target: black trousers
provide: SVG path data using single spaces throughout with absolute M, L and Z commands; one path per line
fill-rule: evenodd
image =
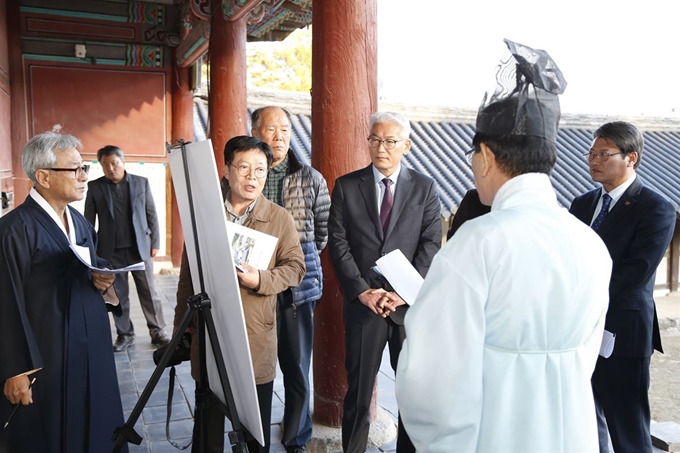
M 162 331 L 166 324 L 164 319 L 161 300 L 156 289 L 153 271 L 153 259 L 145 260 L 146 269 L 142 271 L 135 271 L 131 272 L 136 287 L 143 313 L 145 317 L 151 338 L 155 339 Z M 130 316 L 130 307 L 128 273 L 121 273 L 116 275 L 113 285 L 121 307 L 122 313 L 120 317 L 114 317 L 114 321 L 118 335 L 129 336 L 135 334 L 134 329 Z M 117 268 L 124 267 L 142 261 L 138 251 L 133 247 L 128 248 L 116 249 L 110 260 L 111 264 Z
M 261 446 L 251 433 L 244 428 L 247 447 L 249 453 L 269 453 L 271 440 L 271 410 L 274 381 L 260 385 L 256 385 L 257 396 L 263 430 L 265 445 Z M 225 443 L 228 445 L 228 437 L 225 442 L 225 416 L 222 412 L 211 394 L 209 394 L 206 416 L 207 429 L 206 450 L 207 453 L 222 453 L 225 451 L 231 451 L 231 447 L 225 450 Z M 193 433 L 192 453 L 200 453 L 200 435 L 198 419 L 195 421 Z M 196 416 L 199 417 L 198 411 Z
M 289 289 L 278 295 L 277 306 L 278 358 L 283 377 L 285 397 L 282 444 L 286 447 L 306 446 L 312 435 L 312 422 L 310 408 L 311 389 L 309 376 L 314 335 L 314 309 L 317 301 L 310 302 L 293 308 L 292 303 L 292 293 Z
M 396 324 L 389 318 L 383 318 L 376 315 L 372 320 L 364 324 L 345 322 L 345 331 L 346 357 L 345 364 L 347 373 L 348 389 L 344 399 L 342 427 L 342 434 L 343 452 L 348 453 L 364 453 L 366 450 L 370 425 L 370 405 L 376 378 L 382 358 L 382 354 L 386 344 L 389 344 L 390 360 L 392 369 L 396 371 L 399 355 L 405 336 L 404 326 Z M 411 442 L 399 418 L 397 445 L 397 453 L 415 453 L 415 448 Z
M 601 453 L 609 453 L 608 446 L 607 431 L 611 437 L 613 448 L 616 453 L 653 453 L 650 432 L 651 415 L 648 396 L 648 391 L 650 383 L 650 358 L 611 357 L 607 359 L 599 357 L 592 378 L 592 384 L 596 409 Z

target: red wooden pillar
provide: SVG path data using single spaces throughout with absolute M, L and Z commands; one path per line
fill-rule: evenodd
M 377 0 L 361 0 L 350 2 L 343 0 L 324 0 L 314 3 L 313 15 L 312 100 L 312 164 L 324 175 L 331 191 L 337 177 L 367 165 L 370 161 L 367 151 L 366 140 L 370 115 L 377 109 Z M 344 364 L 344 329 L 342 313 L 343 296 L 327 250 L 321 255 L 324 274 L 324 292 L 322 300 L 315 310 L 314 375 L 314 418 L 316 422 L 331 426 L 340 426 L 343 400 L 346 389 L 346 374 Z
M 226 21 L 223 16 L 222 1 L 214 1 L 209 49 L 210 67 L 209 119 L 210 136 L 214 149 L 219 175 L 223 176 L 224 161 L 223 157 L 224 145 L 231 138 L 237 135 L 247 135 L 247 100 L 246 77 L 247 72 L 246 51 L 246 16 L 236 21 Z
M 178 68 L 174 59 L 172 90 L 172 127 L 171 140 L 177 140 L 182 139 L 188 142 L 194 142 L 193 119 L 193 93 L 190 88 L 190 68 Z M 170 222 L 171 228 L 169 249 L 172 261 L 174 267 L 180 267 L 184 238 L 177 203 L 171 178 L 168 176 L 168 184 L 171 188 L 170 193 L 171 206 L 170 207 L 171 217 Z
M 21 158 L 23 149 L 33 132 L 29 131 L 29 127 L 27 119 L 24 69 L 21 46 L 21 24 L 19 8 L 19 0 L 7 0 L 7 41 L 9 53 L 9 70 L 10 92 L 12 168 L 14 176 L 13 186 L 14 192 L 14 208 L 22 203 L 30 191 L 32 184 L 23 171 Z M 40 133 L 45 131 L 37 131 Z
M 11 140 L 10 84 L 9 75 L 9 54 L 7 42 L 7 31 L 6 0 L 0 0 L 0 139 L 1 143 L 9 144 Z M 4 146 L 0 148 L 0 190 L 3 192 L 13 192 L 12 167 L 12 155 L 11 146 Z M 2 208 L 0 205 L 0 215 L 2 215 Z

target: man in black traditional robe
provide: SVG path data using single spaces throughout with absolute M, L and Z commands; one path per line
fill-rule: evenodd
M 95 256 L 96 238 L 93 226 L 68 203 L 85 198 L 88 169 L 76 148 L 81 144 L 75 137 L 48 132 L 32 138 L 24 149 L 22 157 L 23 169 L 34 184 L 25 202 L 0 219 L 0 344 L 4 345 L 0 365 L 0 380 L 3 384 L 5 398 L 0 398 L 0 414 L 6 421 L 15 403 L 21 404 L 8 426 L 0 431 L 0 451 L 12 452 L 71 453 L 111 451 L 114 445 L 111 440 L 114 430 L 123 424 L 123 414 L 113 355 L 107 309 L 101 291 L 109 292 L 114 276 L 92 272 L 79 260 L 69 246 L 75 246 L 94 266 L 103 267 L 109 264 Z

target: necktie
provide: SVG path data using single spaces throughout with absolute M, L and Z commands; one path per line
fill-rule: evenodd
M 605 219 L 609 211 L 609 207 L 612 199 L 607 193 L 602 196 L 602 207 L 599 213 L 594 221 L 591 226 L 594 231 L 598 230 Z
M 393 196 L 390 188 L 393 181 L 388 178 L 384 178 L 382 181 L 385 186 L 385 192 L 382 201 L 380 211 L 380 216 L 383 232 L 385 235 L 388 226 L 389 218 L 393 204 Z

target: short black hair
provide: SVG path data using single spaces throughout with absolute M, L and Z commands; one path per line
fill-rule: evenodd
M 232 138 L 225 144 L 224 153 L 224 161 L 225 165 L 231 165 L 234 159 L 236 153 L 249 151 L 252 150 L 258 150 L 265 154 L 267 161 L 267 167 L 269 168 L 273 161 L 273 153 L 271 147 L 266 143 L 258 138 L 247 136 L 237 136 Z
M 642 157 L 644 145 L 644 136 L 635 126 L 630 123 L 621 121 L 607 123 L 598 128 L 593 135 L 593 139 L 601 138 L 612 142 L 621 152 L 624 158 L 628 154 L 632 152 L 637 152 L 638 158 L 634 165 L 634 169 L 637 169 Z
M 550 174 L 556 162 L 556 145 L 551 141 L 542 137 L 526 135 L 493 135 L 481 133 L 476 133 L 473 139 L 473 145 L 476 152 L 481 150 L 480 143 L 485 143 L 493 152 L 500 168 L 506 175 L 513 177 L 528 173 L 539 173 Z
M 115 155 L 124 161 L 124 154 L 122 150 L 118 147 L 113 145 L 108 145 L 98 150 L 97 155 L 97 160 L 101 162 L 103 157 Z

